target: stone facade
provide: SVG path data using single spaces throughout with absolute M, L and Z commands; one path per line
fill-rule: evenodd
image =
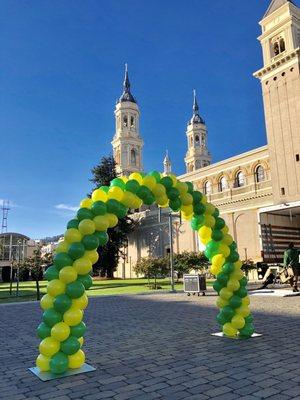
M 254 261 L 281 262 L 284 250 L 291 240 L 300 248 L 300 49 L 300 9 L 288 0 L 273 0 L 260 24 L 263 32 L 259 39 L 262 45 L 264 66 L 253 75 L 261 81 L 264 104 L 267 136 L 267 145 L 210 165 L 210 155 L 206 146 L 207 132 L 204 120 L 200 116 L 197 102 L 194 96 L 193 116 L 187 128 L 188 148 L 186 159 L 187 173 L 178 177 L 183 181 L 190 181 L 200 191 L 206 194 L 209 201 L 219 208 L 221 215 L 225 220 L 237 244 L 242 259 L 251 259 Z M 156 222 L 158 211 L 155 206 L 150 209 L 136 215 L 140 222 L 139 229 L 129 238 L 128 256 L 119 267 L 116 276 L 123 277 L 135 277 L 132 267 L 141 256 L 165 254 L 169 246 L 168 221 L 168 213 L 166 210 L 160 223 Z M 173 222 L 174 252 L 201 250 L 196 233 L 191 230 L 188 222 L 181 223 L 176 217 Z M 199 146 L 195 146 L 197 134 Z

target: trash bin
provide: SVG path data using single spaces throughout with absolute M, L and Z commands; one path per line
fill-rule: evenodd
M 193 295 L 197 294 L 199 296 L 201 292 L 203 296 L 204 294 L 205 296 L 206 286 L 206 276 L 202 274 L 203 275 L 197 274 L 184 274 L 183 277 L 184 291 L 189 297 L 192 293 Z

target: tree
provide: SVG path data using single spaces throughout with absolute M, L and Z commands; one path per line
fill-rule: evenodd
M 141 275 L 147 278 L 150 286 L 150 279 L 154 279 L 154 288 L 157 289 L 157 277 L 165 277 L 169 272 L 169 261 L 168 257 L 152 258 L 154 257 L 144 257 L 139 260 L 133 268 L 136 274 Z
M 119 223 L 116 227 L 108 229 L 109 240 L 107 244 L 98 248 L 99 258 L 98 262 L 93 267 L 95 273 L 99 273 L 102 277 L 113 278 L 114 271 L 117 269 L 120 257 L 125 257 L 125 253 L 128 245 L 128 236 L 134 229 L 136 224 L 130 216 L 126 216 L 126 217 L 119 219 Z M 108 186 L 113 179 L 117 177 L 116 168 L 116 164 L 112 155 L 101 159 L 100 164 L 91 169 L 93 176 L 91 180 L 95 185 L 94 189 L 103 186 Z
M 41 249 L 39 246 L 38 248 L 34 250 L 33 255 L 30 257 L 25 258 L 21 265 L 21 268 L 25 268 L 30 270 L 32 278 L 35 280 L 36 284 L 36 288 L 37 300 L 40 300 L 40 291 L 39 280 L 42 279 L 43 275 L 44 260 L 41 254 Z
M 206 257 L 205 257 L 203 253 L 193 252 L 184 251 L 184 252 L 176 254 L 173 255 L 174 268 L 178 273 L 178 277 L 182 277 L 184 273 L 188 273 L 193 269 L 202 271 L 207 269 L 209 265 L 209 264 Z
M 245 273 L 246 276 L 248 277 L 250 271 L 257 269 L 257 265 L 255 264 L 253 260 L 249 259 L 246 259 L 242 261 L 243 264 L 241 268 Z

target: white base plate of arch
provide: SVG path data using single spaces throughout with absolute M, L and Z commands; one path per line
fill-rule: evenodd
M 250 339 L 248 338 L 244 338 L 237 336 L 233 337 L 229 337 L 224 335 L 223 332 L 219 332 L 217 333 L 212 333 L 211 336 L 213 336 L 229 339 L 239 340 L 243 340 Z M 253 338 L 257 337 L 261 337 L 263 335 L 258 333 L 253 333 L 250 338 Z
M 91 372 L 96 370 L 97 369 L 88 364 L 84 363 L 81 368 L 77 369 L 69 370 L 62 374 L 54 374 L 50 372 L 41 372 L 37 367 L 33 367 L 29 368 L 29 372 L 30 371 L 37 376 L 40 380 L 45 381 L 49 381 L 49 380 L 65 378 L 66 377 L 83 373 Z

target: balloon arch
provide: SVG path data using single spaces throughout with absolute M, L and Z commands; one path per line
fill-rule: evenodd
M 39 371 L 59 374 L 82 367 L 85 361 L 85 355 L 81 349 L 86 326 L 82 320 L 84 311 L 88 304 L 88 299 L 85 291 L 92 286 L 91 270 L 93 265 L 98 259 L 97 248 L 106 244 L 109 239 L 106 229 L 114 227 L 118 224 L 118 219 L 126 216 L 129 209 L 138 209 L 143 204 L 150 205 L 155 203 L 162 208 L 168 207 L 175 212 L 180 211 L 184 219 L 191 221 L 191 228 L 197 232 L 202 243 L 206 246 L 205 253 L 211 264 L 210 272 L 217 277 L 212 287 L 218 292 L 217 306 L 220 310 L 216 320 L 222 327 L 223 335 L 230 337 L 250 337 L 254 331 L 246 287 L 247 279 L 241 269 L 242 265 L 236 250 L 236 244 L 230 234 L 224 220 L 220 218 L 218 209 L 207 201 L 206 196 L 194 189 L 192 183 L 179 181 L 172 173 L 166 176 L 154 171 L 147 174 L 134 172 L 128 177 L 120 177 L 112 180 L 109 187 L 103 186 L 95 190 L 90 198 L 86 198 L 81 201 L 76 217 L 68 222 L 63 241 L 58 245 L 52 266 L 48 268 L 45 275 L 48 281 L 47 292 L 40 301 L 43 311 L 42 321 L 37 330 L 38 336 L 41 340 L 36 364 Z

